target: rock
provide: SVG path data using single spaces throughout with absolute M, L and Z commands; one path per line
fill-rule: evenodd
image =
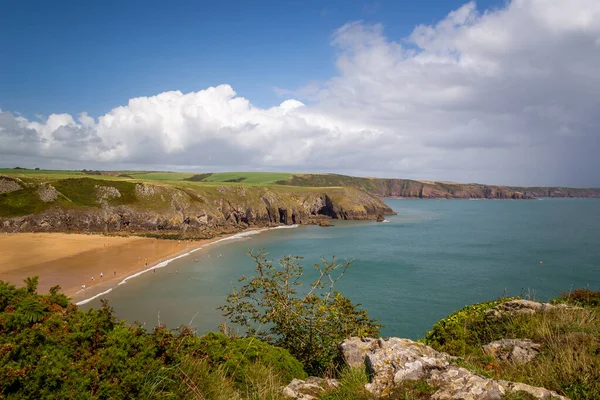
M 331 227 L 334 225 L 327 219 L 321 219 L 320 221 L 319 219 L 318 225 L 321 227 Z
M 384 216 L 380 214 L 378 214 L 376 220 L 378 222 L 384 222 L 385 220 Z
M 350 366 L 359 367 L 364 364 L 370 377 L 370 382 L 364 387 L 379 398 L 387 395 L 397 386 L 408 380 L 425 380 L 433 387 L 437 388 L 431 399 L 474 399 L 492 400 L 499 399 L 511 392 L 526 391 L 538 399 L 547 399 L 554 398 L 562 400 L 566 398 L 546 389 L 523 384 L 486 378 L 464 368 L 451 364 L 452 357 L 444 353 L 439 352 L 428 346 L 408 339 L 392 338 L 385 339 L 355 338 L 350 338 L 340 344 L 340 348 L 346 361 Z
M 22 189 L 21 185 L 16 181 L 12 179 L 8 178 L 0 177 L 0 194 L 4 193 L 8 193 Z
M 305 380 L 295 379 L 283 389 L 283 394 L 293 399 L 306 400 L 312 400 L 317 398 L 320 394 L 326 390 L 338 387 L 340 383 L 334 379 L 326 379 L 314 377 L 310 377 Z
M 541 347 L 540 345 L 528 339 L 501 339 L 503 340 L 495 341 L 483 346 L 483 351 L 487 354 L 501 361 L 510 361 L 516 363 L 526 363 L 531 361 L 539 354 Z
M 98 203 L 103 204 L 101 205 L 108 206 L 108 200 L 121 197 L 121 193 L 115 187 L 109 186 L 104 186 L 96 185 Z
M 40 198 L 42 201 L 47 203 L 56 201 L 58 199 L 59 193 L 51 184 L 46 183 L 44 184 L 40 184 L 40 186 L 38 190 L 38 194 Z
M 338 347 L 346 363 L 353 368 L 359 368 L 365 366 L 366 356 L 370 349 L 371 348 L 373 339 L 368 338 L 364 339 L 362 338 L 354 337 L 341 342 Z
M 555 305 L 548 303 L 543 303 L 527 300 L 518 299 L 520 300 L 512 300 L 498 305 L 491 309 L 486 311 L 485 316 L 489 318 L 497 318 L 505 314 L 532 314 L 536 312 L 557 309 L 580 309 L 580 307 L 575 307 L 562 304 Z

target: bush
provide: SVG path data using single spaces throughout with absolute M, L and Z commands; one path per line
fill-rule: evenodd
M 36 294 L 37 277 L 26 279 L 26 286 L 22 288 L 0 281 L 0 398 L 15 399 L 118 399 L 133 398 L 208 399 L 279 398 L 280 387 L 293 377 L 305 377 L 301 364 L 286 351 L 252 339 L 230 339 L 221 334 L 210 334 L 200 338 L 189 328 L 181 327 L 176 331 L 167 330 L 163 324 L 149 333 L 140 325 L 127 325 L 114 317 L 112 308 L 105 302 L 99 310 L 81 311 L 54 287 L 45 295 Z
M 485 318 L 485 312 L 490 309 L 514 298 L 501 298 L 497 300 L 466 306 L 436 323 L 431 331 L 428 332 L 422 342 L 441 351 L 456 355 L 464 356 L 472 352 L 474 346 L 477 347 L 490 341 L 494 340 L 493 337 L 502 337 L 502 333 L 491 329 L 491 322 Z
M 237 383 L 244 383 L 247 376 L 251 375 L 251 370 L 256 368 L 256 364 L 262 364 L 271 368 L 279 374 L 284 381 L 290 381 L 294 378 L 305 378 L 306 374 L 303 369 L 302 364 L 283 348 L 272 346 L 253 337 L 247 338 L 230 338 L 224 334 L 211 332 L 200 338 L 200 348 L 214 365 L 221 365 L 226 373 Z
M 301 257 L 284 257 L 277 266 L 267 260 L 265 252 L 250 253 L 256 264 L 257 277 L 243 277 L 239 281 L 244 285 L 227 295 L 227 305 L 219 307 L 232 322 L 246 329 L 248 338 L 254 336 L 267 342 L 284 348 L 303 363 L 305 370 L 312 375 L 323 374 L 327 369 L 336 367 L 335 360 L 339 354 L 337 344 L 349 336 L 377 337 L 380 327 L 375 320 L 369 318 L 366 311 L 361 309 L 340 293 L 334 290 L 334 286 L 350 266 L 350 261 L 338 265 L 334 259 L 330 262 L 323 260 L 323 264 L 316 264 L 315 268 L 320 276 L 305 290 L 301 290 L 302 284 L 303 268 L 299 261 Z

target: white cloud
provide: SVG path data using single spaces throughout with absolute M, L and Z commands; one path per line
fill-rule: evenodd
M 600 185 L 597 151 L 600 131 L 599 103 L 600 83 L 600 2 L 593 0 L 513 0 L 503 8 L 480 13 L 473 2 L 464 5 L 434 25 L 418 25 L 408 38 L 393 40 L 384 35 L 384 26 L 352 22 L 336 30 L 331 41 L 337 52 L 338 75 L 321 84 L 311 82 L 301 89 L 277 89 L 279 93 L 311 100 L 308 105 L 291 99 L 269 109 L 256 108 L 247 99 L 237 96 L 229 84 L 190 93 L 166 92 L 155 96 L 136 98 L 96 119 L 82 113 L 76 119 L 67 114 L 53 114 L 40 122 L 30 121 L 11 113 L 0 111 L 0 155 L 66 160 L 80 166 L 93 162 L 109 167 L 124 164 L 156 168 L 163 166 L 203 166 L 209 169 L 333 170 L 348 173 L 496 183 Z

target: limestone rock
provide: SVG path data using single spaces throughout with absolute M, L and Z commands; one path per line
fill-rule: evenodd
M 121 197 L 121 193 L 115 187 L 109 186 L 104 186 L 96 185 L 97 194 L 98 202 L 103 205 L 108 205 L 108 200 Z
M 4 193 L 8 193 L 19 190 L 22 188 L 17 181 L 13 180 L 14 179 L 0 177 L 0 194 Z
M 548 303 L 543 303 L 527 300 L 519 299 L 517 300 L 512 300 L 498 305 L 491 309 L 486 311 L 485 315 L 489 318 L 496 318 L 506 314 L 532 314 L 536 312 L 557 309 L 577 309 L 579 308 L 562 304 L 555 305 Z
M 56 201 L 58 199 L 59 193 L 51 184 L 45 183 L 46 184 L 41 184 L 38 190 L 38 194 L 40 198 L 43 202 L 47 202 L 47 203 Z
M 486 378 L 464 368 L 459 367 L 450 363 L 453 357 L 437 351 L 430 347 L 408 339 L 392 338 L 385 339 L 355 338 L 350 338 L 340 344 L 340 348 L 346 361 L 350 366 L 359 367 L 364 364 L 370 377 L 370 382 L 364 387 L 378 397 L 385 397 L 397 386 L 408 380 L 417 380 L 424 379 L 432 386 L 438 388 L 431 398 L 440 400 L 457 399 L 476 400 L 474 399 L 493 400 L 500 399 L 510 392 L 525 391 L 531 394 L 538 399 L 547 399 L 554 398 L 562 400 L 566 398 L 546 389 L 523 384 Z
M 541 347 L 540 345 L 528 339 L 502 339 L 483 346 L 483 351 L 487 354 L 501 361 L 510 361 L 516 363 L 526 363 L 531 361 L 539 354 Z
M 155 195 L 156 193 L 156 187 L 153 185 L 149 185 L 141 183 L 137 183 L 135 187 L 136 192 L 139 196 L 144 197 L 151 197 Z M 163 200 L 164 202 L 164 198 L 163 196 Z
M 310 377 L 305 380 L 295 379 L 283 389 L 283 394 L 293 399 L 304 400 L 312 400 L 317 398 L 323 391 L 334 388 L 339 387 L 339 382 L 334 379 L 326 379 L 314 377 Z
M 378 214 L 376 220 L 378 222 L 384 222 L 385 220 L 384 216 L 380 214 Z

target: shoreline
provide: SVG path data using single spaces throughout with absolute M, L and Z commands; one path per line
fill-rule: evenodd
M 191 255 L 191 254 L 204 248 L 224 241 L 241 239 L 267 231 L 278 229 L 285 229 L 296 228 L 300 226 L 299 224 L 294 224 L 292 225 L 281 225 L 272 227 L 260 228 L 249 228 L 237 233 L 220 236 L 214 238 L 201 241 L 195 241 L 199 245 L 189 250 L 183 250 L 180 252 L 170 255 L 168 259 L 160 260 L 150 265 L 146 268 L 130 275 L 124 278 L 115 286 L 113 286 L 104 291 L 79 301 L 75 303 L 77 306 L 86 304 L 106 294 L 110 293 L 113 289 L 126 283 L 128 280 L 136 278 L 150 271 L 166 267 L 172 262 L 178 259 Z M 72 302 L 76 300 L 75 296 L 81 293 L 81 290 L 71 297 Z
M 210 239 L 189 241 L 183 240 L 165 240 L 133 236 L 120 237 L 89 234 L 43 233 L 16 233 L 8 235 L 0 235 L 0 279 L 23 287 L 23 280 L 27 277 L 39 275 L 38 293 L 46 293 L 51 286 L 60 285 L 61 291 L 77 305 L 83 305 L 150 271 L 168 266 L 173 261 L 187 256 L 210 245 L 230 240 L 243 239 L 249 236 L 273 229 L 294 228 L 299 225 L 278 225 L 280 226 L 262 228 L 254 227 L 235 233 L 218 236 Z

